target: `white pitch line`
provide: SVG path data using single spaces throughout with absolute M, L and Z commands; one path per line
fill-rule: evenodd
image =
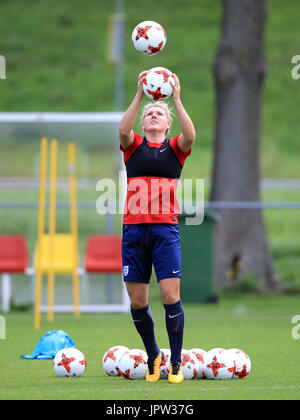
M 222 387 L 216 388 L 202 388 L 196 387 L 197 391 L 204 391 L 208 392 L 213 391 L 229 391 L 233 392 L 236 390 L 241 391 L 247 391 L 272 390 L 285 390 L 289 389 L 293 390 L 296 389 L 300 389 L 300 385 L 296 386 L 291 385 L 289 386 L 269 386 L 255 387 L 231 388 Z M 116 389 L 114 387 L 113 391 L 122 392 L 132 392 L 132 389 L 122 389 L 124 388 Z M 134 390 L 144 391 L 148 391 L 150 389 L 147 387 L 142 387 Z M 178 387 L 177 385 L 176 390 L 181 390 L 183 391 L 187 389 L 184 387 Z

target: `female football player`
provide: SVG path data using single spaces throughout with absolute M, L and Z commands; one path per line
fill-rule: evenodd
M 131 312 L 134 324 L 143 341 L 148 357 L 147 381 L 154 382 L 158 381 L 160 374 L 159 370 L 163 357 L 155 338 L 153 317 L 148 302 L 148 290 L 153 264 L 160 288 L 161 297 L 165 308 L 166 326 L 171 350 L 170 371 L 168 379 L 170 383 L 179 383 L 183 381 L 181 362 L 184 322 L 184 312 L 181 304 L 180 293 L 181 266 L 180 239 L 177 216 L 180 212 L 176 196 L 176 186 L 186 159 L 190 154 L 195 138 L 194 126 L 181 101 L 179 78 L 173 74 L 174 80 L 172 98 L 181 129 L 181 134 L 171 138 L 166 138 L 170 131 L 172 120 L 171 112 L 164 102 L 155 102 L 146 105 L 142 113 L 141 124 L 144 136 L 137 134 L 133 129 L 143 96 L 143 80 L 148 72 L 144 71 L 139 74 L 136 95 L 122 118 L 119 128 L 120 149 L 124 152 L 124 158 L 127 174 L 127 195 L 123 220 L 122 253 L 123 275 L 131 303 Z

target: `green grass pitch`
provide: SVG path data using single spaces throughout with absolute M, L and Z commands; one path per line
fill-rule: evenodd
M 111 346 L 119 344 L 132 348 L 143 348 L 140 340 L 134 328 L 129 314 L 84 314 L 77 318 L 72 315 L 56 314 L 54 323 L 49 324 L 43 314 L 41 330 L 33 330 L 33 313 L 14 312 L 6 316 L 6 340 L 0 340 L 0 400 L 17 399 L 57 399 L 73 400 L 88 399 L 111 400 L 170 400 L 273 399 L 299 399 L 300 381 L 300 373 L 296 363 L 299 353 L 300 342 L 292 337 L 292 329 L 297 330 L 297 325 L 292 325 L 292 319 L 299 311 L 299 297 L 252 296 L 239 298 L 223 299 L 216 305 L 185 305 L 185 325 L 184 348 L 200 347 L 208 350 L 214 347 L 238 347 L 248 352 L 252 362 L 252 371 L 246 379 L 225 381 L 189 380 L 177 385 L 169 384 L 167 380 L 161 380 L 157 383 L 149 384 L 143 380 L 129 381 L 122 378 L 108 377 L 102 369 L 101 359 L 105 351 Z M 48 330 L 63 329 L 74 339 L 76 345 L 87 357 L 87 371 L 82 378 L 58 378 L 54 372 L 51 360 L 22 360 L 20 354 L 30 354 L 39 340 Z M 169 347 L 165 327 L 163 306 L 156 302 L 151 308 L 155 319 L 157 340 L 161 347 Z

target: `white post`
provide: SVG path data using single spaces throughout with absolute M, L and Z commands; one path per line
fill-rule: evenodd
M 122 277 L 122 302 L 123 312 L 129 312 L 130 308 L 130 301 L 128 293 L 126 287 L 125 283 Z
M 7 273 L 3 273 L 2 278 L 2 308 L 3 312 L 9 312 L 10 308 L 11 294 L 11 278 L 9 274 Z

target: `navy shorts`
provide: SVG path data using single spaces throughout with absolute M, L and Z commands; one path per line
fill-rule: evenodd
M 145 224 L 131 224 L 123 225 L 122 250 L 123 277 L 125 281 L 144 283 L 149 283 L 152 271 L 152 263 L 159 283 L 161 279 L 170 278 L 181 278 L 181 254 L 179 229 L 177 224 L 165 224 L 147 223 Z

